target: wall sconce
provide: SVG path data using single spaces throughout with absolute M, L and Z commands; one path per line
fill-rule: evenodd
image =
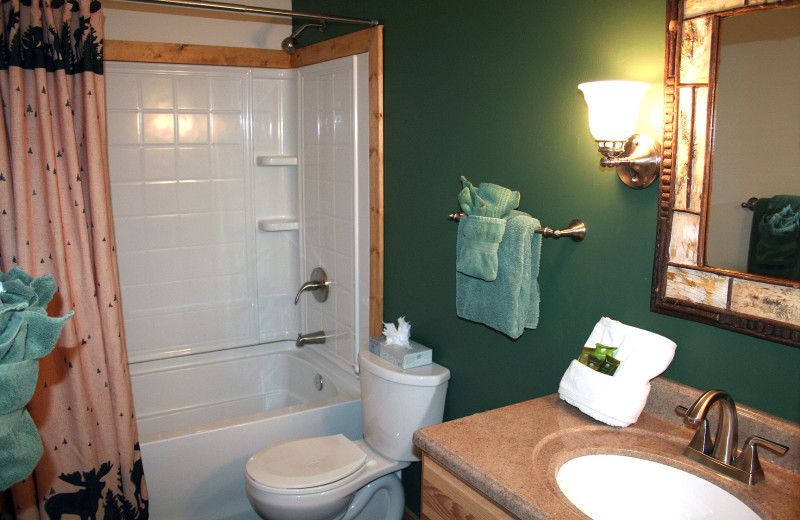
M 599 152 L 604 156 L 600 162 L 603 167 L 616 167 L 620 179 L 628 186 L 635 189 L 642 189 L 652 184 L 659 172 L 661 161 L 661 145 L 649 136 L 634 133 L 638 119 L 639 107 L 646 91 L 651 87 L 647 83 L 628 81 L 599 81 L 584 83 L 578 85 L 589 108 L 589 124 L 591 133 L 597 142 Z

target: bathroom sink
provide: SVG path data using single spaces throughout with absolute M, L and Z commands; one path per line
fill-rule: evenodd
M 619 455 L 599 454 L 578 457 L 568 461 L 559 469 L 556 479 L 561 490 L 574 505 L 594 520 L 705 520 L 761 520 L 751 509 L 731 494 L 707 481 L 684 471 L 652 461 Z

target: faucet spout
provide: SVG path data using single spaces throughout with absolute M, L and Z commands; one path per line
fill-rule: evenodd
M 686 411 L 686 418 L 693 424 L 701 424 L 706 421 L 708 412 L 713 405 L 719 403 L 720 409 L 719 422 L 716 435 L 713 441 L 712 457 L 727 464 L 731 464 L 735 456 L 738 432 L 738 422 L 736 409 L 734 401 L 727 392 L 715 389 L 706 392 Z

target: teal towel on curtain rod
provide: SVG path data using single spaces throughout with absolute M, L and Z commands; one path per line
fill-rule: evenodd
M 46 308 L 56 291 L 56 283 L 50 274 L 35 279 L 19 268 L 13 268 L 6 277 L 0 271 L 0 469 L 0 491 L 30 475 L 44 451 L 35 424 L 25 408 L 33 395 L 38 377 L 38 359 L 50 353 L 54 347 L 64 323 L 73 315 L 73 311 L 60 318 L 51 318 L 46 313 Z

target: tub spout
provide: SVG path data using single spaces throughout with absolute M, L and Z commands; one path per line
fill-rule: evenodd
M 306 334 L 298 334 L 296 342 L 296 346 L 299 348 L 304 346 L 307 344 L 321 344 L 325 343 L 326 338 L 328 337 L 323 330 L 318 331 Z

